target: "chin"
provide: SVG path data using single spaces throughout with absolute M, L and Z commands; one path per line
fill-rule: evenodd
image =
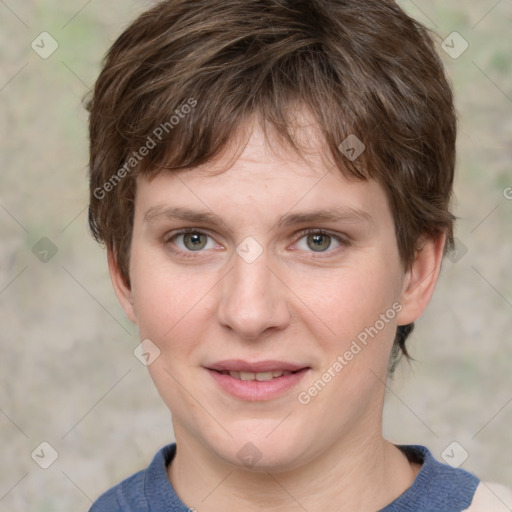
M 282 472 L 295 469 L 304 463 L 304 438 L 300 436 L 290 435 L 290 431 L 284 430 L 280 435 L 276 432 L 268 436 L 268 428 L 263 435 L 235 435 L 231 438 L 227 438 L 224 443 L 213 445 L 212 447 L 219 457 L 229 464 L 236 466 L 237 468 L 253 472 Z

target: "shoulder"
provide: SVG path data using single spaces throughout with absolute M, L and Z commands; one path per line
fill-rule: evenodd
M 396 512 L 413 511 L 417 512 L 462 511 L 467 509 L 472 502 L 476 490 L 479 484 L 478 478 L 465 470 L 439 462 L 426 447 L 418 445 L 397 445 L 402 450 L 410 462 L 421 464 L 421 468 L 412 485 L 399 497 L 379 512 Z M 493 512 L 489 510 L 485 512 Z
M 393 504 L 394 508 L 383 509 L 387 512 L 409 511 L 410 510 L 431 512 L 446 511 L 479 512 L 512 512 L 512 489 L 496 483 L 482 482 L 474 475 L 461 468 L 439 462 L 426 447 L 417 445 L 399 446 L 412 462 L 423 463 L 423 465 L 412 486 Z
M 90 512 L 125 512 L 128 510 L 146 510 L 140 501 L 144 499 L 144 482 L 146 470 L 138 472 L 124 480 L 101 495 L 93 504 L 89 511 Z M 139 508 L 131 508 L 138 501 Z M 128 500 L 130 503 L 130 508 L 126 508 Z
M 485 482 L 480 482 L 476 490 L 470 506 L 463 512 L 509 512 L 512 508 L 512 490 L 500 484 Z
M 150 500 L 160 502 L 169 498 L 170 492 L 172 497 L 172 489 L 168 480 L 166 472 L 166 466 L 175 454 L 176 445 L 174 443 L 164 447 L 157 452 L 149 466 L 145 469 L 138 472 L 127 478 L 101 495 L 93 504 L 88 512 L 145 512 L 151 510 Z

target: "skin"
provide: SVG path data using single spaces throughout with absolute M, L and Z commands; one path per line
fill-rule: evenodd
M 322 157 L 326 153 L 313 128 L 297 129 L 297 137 L 308 147 L 303 160 L 287 147 L 270 148 L 258 123 L 254 123 L 247 143 L 236 160 L 227 151 L 201 168 L 175 174 L 162 173 L 152 180 L 138 178 L 130 266 L 131 289 L 124 282 L 111 252 L 109 266 L 115 291 L 128 317 L 138 326 L 141 340 L 148 338 L 160 349 L 160 355 L 149 367 L 151 377 L 171 412 L 178 451 L 168 470 L 169 480 L 184 503 L 198 511 L 255 510 L 306 511 L 346 510 L 376 511 L 394 500 L 411 485 L 420 468 L 408 462 L 402 452 L 382 437 L 382 412 L 388 363 L 396 327 L 417 320 L 429 302 L 439 273 L 445 237 L 426 240 L 411 269 L 405 271 L 399 257 L 392 217 L 385 194 L 377 181 L 349 181 Z M 273 400 L 255 401 L 236 399 L 221 390 L 204 366 L 225 359 L 255 360 L 276 359 L 311 367 L 297 387 Z M 326 371 L 366 327 L 372 326 L 397 301 L 401 311 L 305 406 L 298 401 L 297 394 L 305 390 Z M 350 218 L 279 227 L 277 221 L 285 214 L 315 210 L 337 205 L 362 211 L 372 220 Z M 155 216 L 149 221 L 145 218 L 150 209 L 162 210 L 173 205 L 217 214 L 223 221 L 213 225 Z M 238 255 L 235 249 L 250 235 L 264 251 L 250 264 Z M 261 458 L 253 467 L 245 466 L 237 454 L 250 441 Z M 327 237 L 316 245 L 303 229 L 325 230 L 350 243 Z M 181 228 L 195 228 L 205 235 L 191 239 L 173 234 Z

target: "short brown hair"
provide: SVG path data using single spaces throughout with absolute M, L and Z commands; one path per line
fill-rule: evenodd
M 123 278 L 130 285 L 128 270 L 137 176 L 196 167 L 220 154 L 244 123 L 257 114 L 279 139 L 300 152 L 293 136 L 293 106 L 304 106 L 313 115 L 334 163 L 347 178 L 377 180 L 385 190 L 393 216 L 399 252 L 404 268 L 410 268 L 422 237 L 447 233 L 445 252 L 453 247 L 453 216 L 450 211 L 455 159 L 456 120 L 451 89 L 429 32 L 390 0 L 165 0 L 144 13 L 127 28 L 110 48 L 88 105 L 90 113 L 90 192 L 89 223 L 93 236 L 113 252 Z M 348 135 L 354 135 L 365 145 L 365 151 L 354 161 L 339 148 Z M 400 349 L 407 355 L 404 343 L 414 324 L 398 327 L 393 354 L 397 355 Z

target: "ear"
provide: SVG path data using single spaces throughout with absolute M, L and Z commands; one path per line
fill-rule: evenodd
M 417 320 L 425 310 L 433 294 L 438 277 L 440 272 L 446 238 L 446 234 L 444 233 L 434 238 L 428 238 L 424 239 L 423 244 L 417 252 L 411 268 L 405 274 L 400 301 L 403 307 L 397 317 L 397 321 L 398 325 L 407 325 Z
M 108 265 L 111 281 L 116 295 L 126 315 L 132 323 L 136 324 L 137 322 L 132 296 L 131 288 L 127 285 L 120 271 L 118 263 L 112 250 L 108 249 L 107 251 Z

